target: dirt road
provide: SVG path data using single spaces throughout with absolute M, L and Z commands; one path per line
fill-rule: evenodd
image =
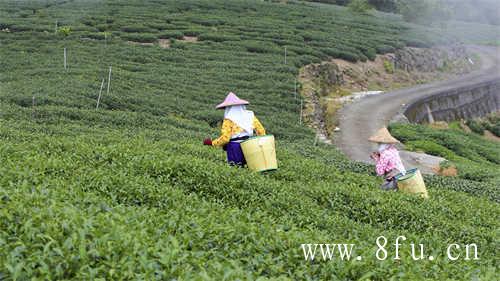
M 370 163 L 371 161 L 369 157 L 370 152 L 375 150 L 375 145 L 367 141 L 367 138 L 380 128 L 387 125 L 391 119 L 396 115 L 403 105 L 424 96 L 430 95 L 441 91 L 474 84 L 492 79 L 500 79 L 500 49 L 482 46 L 471 46 L 467 48 L 471 51 L 479 55 L 481 60 L 481 69 L 471 73 L 452 80 L 437 82 L 363 98 L 342 108 L 339 113 L 340 127 L 340 131 L 335 137 L 335 143 L 350 159 Z M 406 158 L 402 155 L 403 161 L 409 166 L 415 166 L 412 164 L 408 164 L 411 160 Z

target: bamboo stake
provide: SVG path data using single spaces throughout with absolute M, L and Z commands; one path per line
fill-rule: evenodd
M 98 109 L 100 102 L 102 92 L 104 84 L 105 79 L 103 77 L 102 82 L 100 88 L 99 94 L 98 97 L 96 106 L 96 110 L 98 110 Z
M 108 80 L 107 89 L 107 94 L 109 94 L 110 87 L 110 83 L 111 77 L 112 68 L 110 65 L 109 70 Z

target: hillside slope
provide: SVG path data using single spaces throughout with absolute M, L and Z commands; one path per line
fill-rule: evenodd
M 448 81 L 442 81 L 410 88 L 395 91 L 375 96 L 364 98 L 354 103 L 345 106 L 340 112 L 340 125 L 341 131 L 336 138 L 336 143 L 342 151 L 352 159 L 358 161 L 371 162 L 369 157 L 370 153 L 374 149 L 373 144 L 365 140 L 370 136 L 378 129 L 389 124 L 389 122 L 401 109 L 403 105 L 415 100 L 420 97 L 448 89 L 452 89 L 458 87 L 477 84 L 481 81 L 487 81 L 493 79 L 500 79 L 500 59 L 497 48 L 476 46 L 470 46 L 471 51 L 481 54 L 482 70 Z M 411 159 L 404 159 L 409 163 L 414 164 Z

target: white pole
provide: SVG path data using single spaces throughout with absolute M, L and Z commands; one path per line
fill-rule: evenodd
M 101 95 L 104 84 L 105 79 L 103 77 L 102 82 L 100 88 L 99 94 L 98 97 L 96 107 L 96 111 L 98 108 L 100 103 Z
M 64 50 L 64 69 L 67 70 L 67 51 L 65 47 Z
M 110 65 L 109 70 L 108 80 L 107 89 L 107 94 L 109 94 L 110 87 L 110 83 L 111 77 L 112 68 Z
M 300 107 L 300 111 L 299 124 L 302 124 L 302 113 L 303 101 L 301 98 Z

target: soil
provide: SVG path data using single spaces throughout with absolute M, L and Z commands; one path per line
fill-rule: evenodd
M 169 48 L 171 47 L 171 43 L 170 39 L 159 39 L 158 41 L 158 45 L 162 48 Z M 193 43 L 199 42 L 197 37 L 189 36 L 185 36 L 181 39 L 178 39 L 178 41 Z M 127 41 L 127 43 L 135 45 L 148 46 L 153 46 L 156 44 L 154 43 L 147 43 L 131 41 Z
M 500 142 L 500 137 L 499 137 L 495 135 L 491 132 L 487 130 L 484 131 L 484 136 L 486 139 L 498 142 Z
M 451 167 L 447 167 L 443 168 L 444 167 L 439 167 L 435 169 L 435 173 L 442 176 L 453 176 L 453 177 L 458 175 L 458 171 L 456 167 L 452 166 Z
M 460 74 L 472 71 L 475 67 L 477 69 L 481 66 L 477 63 L 470 66 L 466 66 L 464 61 L 457 61 L 453 67 L 445 68 L 433 71 L 427 71 L 411 70 L 410 72 L 400 69 L 394 67 L 394 60 L 395 54 L 376 55 L 375 60 L 363 62 L 354 63 L 339 59 L 335 59 L 331 61 L 339 66 L 340 70 L 342 71 L 344 83 L 342 84 L 342 88 L 350 92 L 373 91 L 389 91 L 401 88 L 427 83 L 434 81 L 440 81 L 447 80 L 458 77 Z
M 302 68 L 300 71 L 298 80 L 302 87 L 300 91 L 300 95 L 304 98 L 306 104 L 303 104 L 302 115 L 305 122 L 316 130 L 317 139 L 323 143 L 332 144 L 332 141 L 328 138 L 328 134 L 325 123 L 324 118 L 324 111 L 320 104 L 319 98 L 316 92 L 316 83 L 314 82 L 310 72 L 306 68 Z
M 128 44 L 136 45 L 147 46 L 154 46 L 154 43 L 147 43 L 141 42 L 131 41 L 127 41 Z
M 158 42 L 160 47 L 163 48 L 170 48 L 170 40 L 168 39 L 159 39 Z
M 463 131 L 467 133 L 472 133 L 472 130 L 467 126 L 463 120 L 461 120 L 459 124 Z
M 183 41 L 193 43 L 198 42 L 198 37 L 192 36 L 183 36 L 183 39 L 179 41 Z

